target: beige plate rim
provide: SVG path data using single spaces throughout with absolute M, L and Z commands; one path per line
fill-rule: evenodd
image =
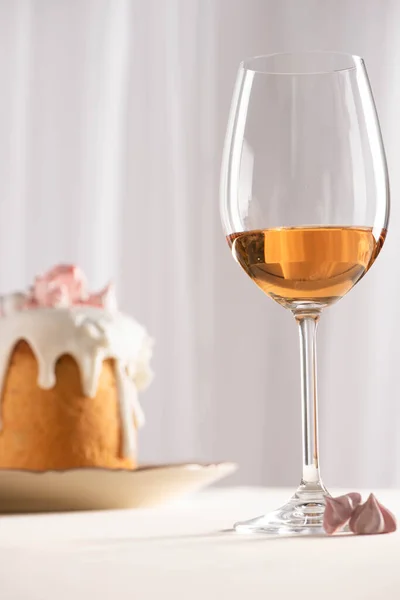
M 223 467 L 231 468 L 236 470 L 238 467 L 237 463 L 231 461 L 209 462 L 204 462 L 195 461 L 191 462 L 187 462 L 149 464 L 138 465 L 136 469 L 118 468 L 112 468 L 93 466 L 89 466 L 77 467 L 69 469 L 54 469 L 44 470 L 0 468 L 0 477 L 6 473 L 16 473 L 38 475 L 46 475 L 50 473 L 57 474 L 69 474 L 75 472 L 90 471 L 112 473 L 125 473 L 132 474 L 140 472 L 153 470 L 182 468 L 187 469 L 194 469 L 225 468 Z
M 0 512 L 9 513 L 121 509 L 134 508 L 147 508 L 164 505 L 196 492 L 236 471 L 237 466 L 234 462 L 206 463 L 189 462 L 191 463 L 144 465 L 135 470 L 88 467 L 59 471 L 0 470 Z

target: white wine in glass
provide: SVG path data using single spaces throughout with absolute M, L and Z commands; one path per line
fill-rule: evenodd
M 299 302 L 307 301 L 327 306 L 344 296 L 367 271 L 373 263 L 378 254 L 386 236 L 386 229 L 382 230 L 379 239 L 375 239 L 371 228 L 343 227 L 295 227 L 293 228 L 279 228 L 231 234 L 228 238 L 234 256 L 245 271 L 264 292 L 286 308 L 296 308 Z
M 342 298 L 368 271 L 378 256 L 386 237 L 389 215 L 389 189 L 386 162 L 377 115 L 364 63 L 360 57 L 340 53 L 311 52 L 263 56 L 247 60 L 240 64 L 227 131 L 221 178 L 221 213 L 223 225 L 233 256 L 250 278 L 270 297 L 293 313 L 300 330 L 302 391 L 303 469 L 299 487 L 287 504 L 272 513 L 234 525 L 237 531 L 277 534 L 323 534 L 322 524 L 327 492 L 321 479 L 319 466 L 316 373 L 316 328 L 322 310 Z

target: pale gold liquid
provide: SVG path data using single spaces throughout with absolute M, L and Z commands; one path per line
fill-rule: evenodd
M 245 271 L 264 292 L 287 308 L 293 308 L 297 303 L 306 301 L 324 305 L 329 305 L 344 296 L 370 268 L 378 255 L 387 234 L 384 230 L 377 241 L 370 228 L 343 227 L 300 227 L 257 230 L 233 234 L 227 237 L 234 256 Z

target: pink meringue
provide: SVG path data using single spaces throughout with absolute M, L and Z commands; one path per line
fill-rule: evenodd
M 329 534 L 333 534 L 340 529 L 344 527 L 351 517 L 355 509 L 361 502 L 361 494 L 354 492 L 334 498 L 329 496 L 326 497 L 326 505 L 324 514 L 323 525 L 324 530 Z
M 367 534 L 377 534 L 394 532 L 397 528 L 396 520 L 394 516 L 387 508 L 380 504 L 372 493 L 364 504 L 357 506 L 352 515 L 349 523 L 349 527 L 352 532 L 356 534 L 366 535 Z
M 1 298 L 0 307 L 0 316 L 5 316 L 10 313 L 43 307 L 52 308 L 58 308 L 84 305 L 102 308 L 112 311 L 117 311 L 117 305 L 114 287 L 111 283 L 97 293 L 88 293 L 86 278 L 82 270 L 78 266 L 61 264 L 56 266 L 44 274 L 36 277 L 33 285 L 28 293 L 11 294 Z
M 105 308 L 109 310 L 117 310 L 117 303 L 114 284 L 108 283 L 100 292 L 89 294 L 88 299 L 82 302 L 83 304 Z
M 58 265 L 43 275 L 36 277 L 32 291 L 33 300 L 40 306 L 55 306 L 59 305 L 80 303 L 81 300 L 87 298 L 86 284 L 86 280 L 82 271 L 77 266 L 71 265 Z

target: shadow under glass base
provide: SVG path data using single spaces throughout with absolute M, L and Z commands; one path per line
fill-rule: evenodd
M 302 483 L 296 492 L 288 502 L 280 508 L 268 514 L 246 521 L 236 523 L 234 526 L 235 531 L 239 533 L 251 534 L 252 533 L 274 535 L 326 535 L 322 525 L 325 508 L 325 499 L 329 494 L 322 484 L 308 484 Z

